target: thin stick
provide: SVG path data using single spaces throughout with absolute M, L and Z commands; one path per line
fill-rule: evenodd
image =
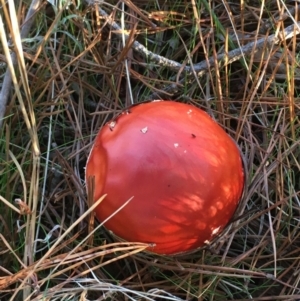
M 270 47 L 280 43 L 282 41 L 290 38 L 300 33 L 300 22 L 295 22 L 294 24 L 287 27 L 281 32 L 278 34 L 273 34 L 266 38 L 264 37 L 258 40 L 249 43 L 241 47 L 234 49 L 227 53 L 222 53 L 215 57 L 213 56 L 208 59 L 193 65 L 193 69 L 188 65 L 183 65 L 175 61 L 166 58 L 150 51 L 142 44 L 136 41 L 131 45 L 133 49 L 148 59 L 162 67 L 167 67 L 172 70 L 178 72 L 183 70 L 183 73 L 187 73 L 192 80 L 194 70 L 199 78 L 206 74 L 210 68 L 210 70 L 216 68 L 216 61 L 219 67 L 222 67 L 232 63 L 246 56 L 257 52 L 265 47 Z M 125 40 L 129 39 L 129 35 L 128 32 L 124 32 L 119 24 L 112 19 L 102 8 L 98 8 L 100 14 L 112 28 L 117 37 L 121 39 L 125 38 Z M 150 98 L 151 100 L 161 94 L 170 93 L 177 93 L 181 88 L 183 83 L 186 83 L 186 78 L 183 74 L 179 82 L 166 86 L 161 92 L 153 94 Z M 87 0 L 87 3 L 92 5 L 98 2 L 94 0 Z

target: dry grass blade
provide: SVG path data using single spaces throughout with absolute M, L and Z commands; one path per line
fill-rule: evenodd
M 11 16 L 14 22 L 13 26 L 9 21 L 4 23 L 9 24 L 10 32 L 13 38 L 15 37 L 15 33 L 19 35 L 15 41 L 19 41 L 18 47 L 22 47 L 21 46 L 20 36 L 25 37 L 29 34 L 32 25 L 34 21 L 34 16 L 40 4 L 40 0 L 33 0 L 27 14 L 25 19 L 25 23 L 21 31 L 21 36 L 18 30 L 19 26 L 14 18 L 15 14 L 14 6 L 12 1 L 9 1 Z M 1 90 L 0 97 L 0 129 L 2 125 L 2 120 L 4 116 L 6 107 L 9 97 L 12 78 L 11 70 L 7 69 Z M 4 46 L 7 40 L 5 34 L 2 18 L 1 17 L 0 22 L 1 33 L 0 34 Z M 10 54 L 6 53 L 6 58 L 11 57 L 13 66 L 22 58 L 22 55 L 17 58 L 15 53 L 10 56 Z M 6 8 L 6 5 L 4 1 L 1 1 L 3 8 Z M 8 20 L 8 16 L 6 12 L 6 21 Z M 24 61 L 22 61 L 23 65 L 23 71 L 24 69 Z M 27 93 L 31 90 L 27 89 Z M 21 54 L 19 48 L 19 54 Z M 15 30 L 11 29 L 14 28 Z
M 15 7 L 13 2 L 9 0 L 9 10 L 11 26 L 14 30 L 10 33 L 13 41 L 15 53 L 11 58 L 9 48 L 1 18 L 0 34 L 9 69 L 6 75 L 8 79 L 6 82 L 7 85 L 11 76 L 20 106 L 21 110 L 30 138 L 30 142 L 32 149 L 32 171 L 29 191 L 29 195 L 27 195 L 27 188 L 24 189 L 24 200 L 26 205 L 31 213 L 27 215 L 26 237 L 25 241 L 24 262 L 25 265 L 32 263 L 34 255 L 32 251 L 33 244 L 33 240 L 35 233 L 37 204 L 39 195 L 39 191 L 38 184 L 39 180 L 40 154 L 35 115 L 32 104 L 28 79 L 24 59 L 20 32 Z M 18 69 L 21 75 L 21 84 L 25 92 L 25 97 L 24 99 L 20 89 L 20 84 L 17 79 L 14 64 L 14 60 L 16 60 L 18 64 Z M 24 298 L 28 297 L 29 293 L 28 289 L 24 289 Z M 5 104 L 9 94 L 7 94 L 2 96 Z M 21 176 L 23 174 L 16 160 L 15 162 L 19 169 Z M 6 92 L 6 88 L 5 86 L 1 88 Z M 13 154 L 10 152 L 13 159 L 15 159 Z M 29 31 L 28 27 L 24 32 Z M 1 5 L 5 6 L 4 1 Z

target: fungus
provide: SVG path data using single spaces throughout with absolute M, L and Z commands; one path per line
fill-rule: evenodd
M 204 246 L 220 233 L 230 221 L 236 210 L 244 189 L 244 172 L 240 152 L 234 141 L 227 134 L 207 113 L 191 105 L 169 101 L 156 101 L 137 105 L 130 108 L 131 114 L 121 114 L 113 121 L 114 127 L 111 131 L 111 121 L 100 130 L 96 138 L 86 166 L 86 181 L 93 175 L 95 179 L 94 201 L 106 193 L 108 195 L 95 210 L 96 216 L 100 221 L 104 221 L 123 205 L 129 198 L 134 197 L 127 205 L 105 222 L 105 227 L 125 241 L 150 243 L 149 251 L 160 254 L 174 255 L 191 251 Z

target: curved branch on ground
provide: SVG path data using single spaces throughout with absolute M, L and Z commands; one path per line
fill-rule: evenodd
M 270 47 L 290 38 L 300 33 L 300 21 L 287 27 L 282 31 L 277 34 L 273 34 L 267 37 L 262 38 L 249 43 L 239 48 L 234 49 L 226 53 L 222 53 L 215 57 L 213 56 L 201 62 L 197 63 L 192 66 L 180 64 L 180 63 L 166 58 L 150 51 L 142 44 L 137 41 L 133 41 L 132 47 L 133 49 L 151 61 L 163 67 L 167 67 L 174 71 L 183 72 L 189 76 L 193 76 L 195 73 L 199 78 L 207 73 L 209 69 L 211 70 L 216 67 L 215 64 L 218 63 L 220 67 L 230 64 L 240 59 L 245 56 L 258 52 L 266 47 Z M 126 32 L 124 32 L 119 24 L 113 20 L 111 16 L 106 13 L 107 12 L 98 6 L 99 13 L 111 27 L 115 31 L 114 33 L 121 39 L 123 35 L 127 41 L 131 35 Z M 169 85 L 162 90 L 162 94 L 166 93 L 176 93 L 180 88 L 180 84 L 184 83 L 184 78 L 177 83 Z M 87 1 L 90 5 L 96 4 L 98 1 L 91 0 Z M 156 91 L 155 95 L 160 95 Z

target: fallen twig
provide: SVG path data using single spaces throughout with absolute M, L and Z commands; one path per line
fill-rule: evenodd
M 153 99 L 162 94 L 173 94 L 178 92 L 186 81 L 190 82 L 195 75 L 199 78 L 206 74 L 210 68 L 210 71 L 216 67 L 216 61 L 220 68 L 221 67 L 232 63 L 240 59 L 245 56 L 255 53 L 261 50 L 265 47 L 269 47 L 280 43 L 280 41 L 288 39 L 300 33 L 300 21 L 286 28 L 278 34 L 273 34 L 266 38 L 264 37 L 258 40 L 249 43 L 244 46 L 232 50 L 227 53 L 221 53 L 216 58 L 212 56 L 207 60 L 195 64 L 191 67 L 190 65 L 183 65 L 175 61 L 166 58 L 150 51 L 143 45 L 137 41 L 133 42 L 132 47 L 134 50 L 153 62 L 163 67 L 166 67 L 174 71 L 181 72 L 186 76 L 181 76 L 181 80 L 176 83 L 167 86 L 159 92 L 156 92 L 148 98 Z M 100 6 L 98 9 L 100 14 L 115 31 L 114 33 L 121 39 L 125 35 L 125 40 L 129 39 L 130 35 L 122 30 L 121 26 L 110 17 Z M 91 0 L 87 0 L 88 4 L 92 5 L 97 3 L 97 1 Z

